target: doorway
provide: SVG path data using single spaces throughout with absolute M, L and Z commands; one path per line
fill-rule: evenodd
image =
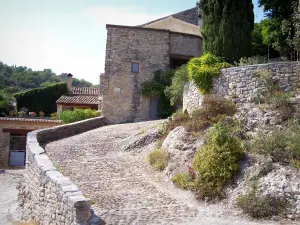
M 157 112 L 158 103 L 159 97 L 155 96 L 151 97 L 150 98 L 150 120 L 154 120 L 158 119 Z
M 10 140 L 9 159 L 9 166 L 16 167 L 25 166 L 26 158 L 26 140 L 27 134 L 11 133 L 10 134 Z

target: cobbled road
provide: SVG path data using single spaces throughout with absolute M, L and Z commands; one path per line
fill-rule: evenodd
M 93 208 L 95 212 L 106 224 L 127 225 L 135 224 L 139 225 L 148 224 L 165 224 L 230 225 L 234 224 L 239 225 L 276 224 L 272 222 L 261 222 L 250 221 L 245 218 L 240 218 L 236 215 L 229 214 L 223 210 L 225 208 L 217 205 L 206 205 L 195 200 L 192 194 L 174 187 L 171 183 L 167 181 L 163 173 L 155 171 L 147 164 L 146 157 L 149 152 L 154 149 L 154 144 L 132 151 L 123 151 L 122 148 L 130 139 L 142 134 L 155 127 L 163 121 L 151 121 L 151 122 L 111 125 L 103 127 L 84 133 L 47 144 L 46 151 L 56 167 L 65 175 L 69 177 L 75 184 L 79 186 L 85 196 L 90 198 L 94 203 Z

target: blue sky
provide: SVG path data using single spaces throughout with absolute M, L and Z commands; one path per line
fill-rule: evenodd
M 104 72 L 105 51 L 106 39 L 106 31 L 105 24 L 135 25 L 142 24 L 148 21 L 191 8 L 195 6 L 196 0 L 163 0 L 86 0 L 0 0 L 0 61 L 9 65 L 26 66 L 35 70 L 42 70 L 48 67 L 58 74 L 65 72 L 71 73 L 78 78 L 83 78 L 95 84 L 99 84 L 99 74 Z M 257 7 L 257 0 L 253 0 L 255 5 L 255 20 L 260 21 L 263 17 L 263 10 Z

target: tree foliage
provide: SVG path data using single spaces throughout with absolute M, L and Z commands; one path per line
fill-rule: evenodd
M 42 71 L 34 71 L 29 68 L 21 66 L 9 66 L 1 62 L 0 63 L 0 89 L 1 89 L 8 93 L 13 93 L 24 90 L 42 87 L 53 84 L 61 82 L 66 82 L 66 78 L 61 77 L 56 75 L 51 69 L 45 69 Z M 92 85 L 91 83 L 82 79 L 73 78 L 73 86 L 78 87 L 91 87 Z
M 259 4 L 264 7 L 264 10 L 269 19 L 262 23 L 265 28 L 263 30 L 265 43 L 266 42 L 272 45 L 273 48 L 280 52 L 281 55 L 287 57 L 291 60 L 295 60 L 297 56 L 296 47 L 299 36 L 297 38 L 297 18 L 299 14 L 298 7 L 298 0 L 284 0 L 286 1 L 278 0 L 259 0 Z
M 203 23 L 202 31 L 204 51 L 207 53 L 211 53 L 220 57 L 224 57 L 226 61 L 232 62 L 242 57 L 246 57 L 251 56 L 252 43 L 251 40 L 251 32 L 254 26 L 254 17 L 252 0 L 202 0 L 201 4 Z
M 172 82 L 170 86 L 168 86 L 165 90 L 165 94 L 170 100 L 172 106 L 177 105 L 175 104 L 182 105 L 183 96 L 184 86 L 188 81 L 188 76 L 187 67 L 188 66 L 184 65 L 177 69 L 173 78 L 172 77 Z
M 68 91 L 66 83 L 58 83 L 43 88 L 39 88 L 33 89 L 28 91 L 15 94 L 14 97 L 16 98 L 17 104 L 17 108 L 20 109 L 24 107 L 28 109 L 30 111 L 38 113 L 41 111 L 48 115 L 52 113 L 56 112 L 56 102 L 60 97 L 60 96 L 68 93 Z

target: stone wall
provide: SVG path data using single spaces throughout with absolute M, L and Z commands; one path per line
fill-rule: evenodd
M 97 219 L 92 213 L 89 199 L 85 198 L 83 194 L 76 185 L 74 185 L 70 179 L 61 174 L 48 157 L 43 147 L 48 142 L 63 138 L 103 126 L 107 124 L 106 118 L 101 117 L 91 119 L 74 123 L 31 132 L 27 135 L 27 163 L 24 178 L 19 187 L 19 196 L 18 200 L 23 220 L 37 220 L 40 225 L 58 224 L 63 225 L 83 225 L 94 224 Z
M 279 84 L 281 90 L 299 92 L 300 90 L 300 62 L 280 62 L 278 63 L 273 63 L 229 68 L 221 70 L 221 75 L 213 81 L 213 93 L 233 100 L 239 104 L 248 103 L 252 102 L 259 92 L 264 89 L 264 85 L 258 77 L 254 76 L 255 73 L 259 71 L 271 71 L 273 76 L 273 81 Z M 188 83 L 185 87 L 184 92 L 184 97 L 183 108 L 189 112 L 191 112 L 200 106 L 202 102 L 203 96 L 197 92 L 196 87 L 192 84 Z
M 193 35 L 189 35 L 171 32 L 170 35 L 170 53 L 171 55 L 175 55 L 193 57 L 198 57 L 202 55 L 202 40 L 199 36 Z
M 103 94 L 102 115 L 114 123 L 150 120 L 150 99 L 141 95 L 141 84 L 152 79 L 156 70 L 166 70 L 170 68 L 170 53 L 181 55 L 187 54 L 187 56 L 199 56 L 200 52 L 193 49 L 201 46 L 200 41 L 200 37 L 176 33 L 165 30 L 150 28 L 107 25 L 107 43 L 106 50 L 105 73 L 103 76 Z M 132 62 L 137 62 L 141 65 L 139 73 L 131 73 Z M 189 49 L 188 53 L 183 49 Z M 187 43 L 191 40 L 191 44 Z
M 107 26 L 107 42 L 106 53 L 105 74 L 103 78 L 104 91 L 103 92 L 103 104 L 102 111 L 103 115 L 113 122 L 136 121 L 149 120 L 149 108 L 143 108 L 148 106 L 149 98 L 143 98 L 140 92 L 140 87 L 141 83 L 152 79 L 155 71 L 159 69 L 165 70 L 169 68 L 169 31 L 146 28 L 138 28 L 115 26 Z M 132 62 L 140 62 L 140 73 L 131 73 Z M 140 112 L 144 112 L 142 115 Z
M 38 119 L 16 118 L 10 118 L 0 117 L 0 168 L 8 168 L 9 166 L 8 164 L 9 160 L 10 134 L 9 130 L 14 133 L 19 133 L 17 132 L 25 133 L 29 131 L 45 128 L 55 126 L 62 124 L 62 122 L 53 120 Z

